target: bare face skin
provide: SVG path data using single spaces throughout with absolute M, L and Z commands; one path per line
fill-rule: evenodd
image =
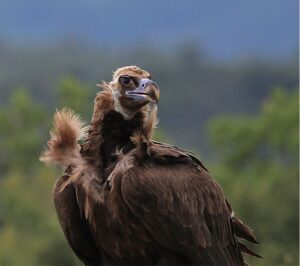
M 157 84 L 147 77 L 141 77 L 130 75 L 123 74 L 119 76 L 111 83 L 113 90 L 115 110 L 121 113 L 127 119 L 131 117 L 138 111 L 143 107 L 149 103 L 153 103 L 155 104 L 158 102 L 160 93 Z

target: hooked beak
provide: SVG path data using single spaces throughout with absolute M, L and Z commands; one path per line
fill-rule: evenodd
M 160 93 L 158 85 L 153 81 L 149 79 L 145 78 L 142 78 L 140 81 L 139 86 L 135 89 L 126 91 L 126 95 L 134 100 L 139 101 L 145 101 L 150 102 L 157 103 L 159 99 Z

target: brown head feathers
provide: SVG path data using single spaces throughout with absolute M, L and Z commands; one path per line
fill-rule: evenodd
M 151 77 L 150 73 L 136 66 L 127 66 L 119 68 L 113 73 L 113 80 L 114 80 L 118 77 L 123 75 L 127 75 L 135 77 L 144 78 L 149 78 Z

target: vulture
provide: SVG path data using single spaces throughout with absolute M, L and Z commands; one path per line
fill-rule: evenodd
M 58 178 L 54 186 L 53 197 L 58 218 L 66 239 L 77 257 L 86 265 L 241 265 L 245 265 L 242 253 L 260 257 L 245 245 L 245 240 L 258 243 L 251 229 L 240 220 L 236 218 L 219 184 L 213 178 L 201 161 L 188 151 L 151 139 L 157 123 L 157 105 L 160 95 L 159 87 L 151 78 L 150 73 L 135 66 L 125 66 L 114 71 L 112 82 L 99 84 L 103 88 L 96 95 L 91 123 L 87 127 L 82 121 L 79 116 L 69 109 L 58 110 L 54 117 L 54 127 L 50 132 L 50 139 L 40 158 L 45 164 L 56 164 L 62 166 L 64 174 Z

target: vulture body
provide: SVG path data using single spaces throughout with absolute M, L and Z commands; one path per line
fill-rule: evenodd
M 54 187 L 54 201 L 59 221 L 69 244 L 80 260 L 86 265 L 245 265 L 241 252 L 259 256 L 239 242 L 238 238 L 243 238 L 251 242 L 257 243 L 251 229 L 234 217 L 231 208 L 218 184 L 210 175 L 201 162 L 189 153 L 176 147 L 151 140 L 156 121 L 156 106 L 159 96 L 158 86 L 151 80 L 148 72 L 133 66 L 117 69 L 111 82 L 102 84 L 103 90 L 97 94 L 92 121 L 89 128 L 85 129 L 78 116 L 71 111 L 64 109 L 55 115 L 54 126 L 47 150 L 41 155 L 41 160 L 46 163 L 55 163 L 64 167 L 66 173 L 58 179 Z M 81 138 L 81 144 L 76 143 Z

